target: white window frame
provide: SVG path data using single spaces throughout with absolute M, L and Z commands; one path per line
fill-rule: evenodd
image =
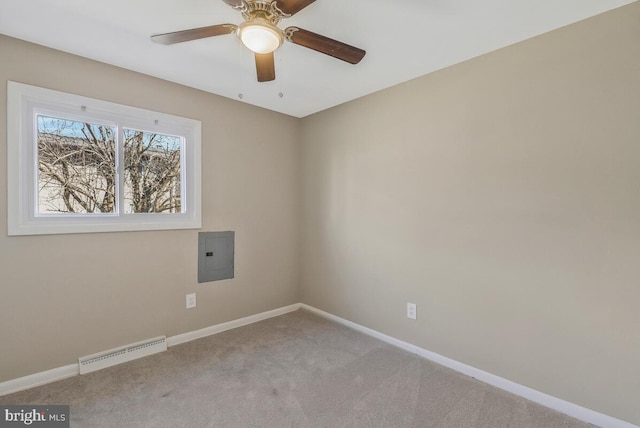
M 142 109 L 19 83 L 7 81 L 7 115 L 8 235 L 31 235 L 180 229 L 201 229 L 201 121 Z M 179 136 L 183 138 L 181 150 L 182 191 L 181 196 L 182 213 L 139 213 L 125 214 L 121 211 L 111 214 L 57 214 L 37 215 L 38 192 L 36 179 L 38 170 L 37 147 L 37 127 L 36 118 L 37 114 L 59 116 L 72 119 L 116 126 L 119 136 L 123 127 L 144 131 Z M 122 185 L 117 197 L 122 204 Z

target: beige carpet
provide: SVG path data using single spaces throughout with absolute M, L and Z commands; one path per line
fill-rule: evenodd
M 585 428 L 591 426 L 487 385 L 357 332 L 304 311 L 292 313 L 171 348 L 166 352 L 96 372 L 10 395 L 0 397 L 0 404 L 70 404 L 72 427 L 402 427 L 463 427 L 512 428 L 549 427 Z

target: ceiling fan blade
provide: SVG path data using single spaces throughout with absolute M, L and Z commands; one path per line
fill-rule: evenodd
M 305 8 L 316 0 L 276 0 L 276 7 L 281 11 L 288 15 L 293 15 Z
M 291 42 L 317 51 L 334 57 L 352 64 L 356 64 L 360 62 L 367 52 L 358 48 L 329 38 L 297 27 L 288 27 L 285 31 L 286 38 Z
M 151 36 L 151 40 L 155 42 L 167 45 L 194 40 L 204 38 L 234 33 L 238 27 L 233 24 L 221 24 L 219 25 L 209 26 L 174 32 L 161 34 L 156 34 Z
M 275 80 L 275 69 L 274 56 L 273 52 L 265 54 L 261 54 L 255 53 L 255 60 L 256 64 L 257 78 L 258 82 L 264 82 L 271 81 Z

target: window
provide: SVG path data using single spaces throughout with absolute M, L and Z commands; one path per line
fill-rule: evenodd
M 200 121 L 135 108 L 17 83 L 8 82 L 8 235 L 20 235 L 170 229 L 200 228 Z

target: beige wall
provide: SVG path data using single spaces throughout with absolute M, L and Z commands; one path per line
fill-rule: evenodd
M 236 230 L 236 279 L 201 285 L 196 283 L 197 230 L 20 237 L 6 237 L 6 86 L 0 85 L 0 223 L 5 232 L 0 237 L 0 381 L 72 363 L 77 357 L 161 334 L 169 336 L 301 301 L 516 382 L 622 419 L 640 424 L 640 333 L 640 227 L 640 42 L 640 2 L 621 9 L 478 58 L 302 120 L 297 120 L 171 83 L 0 36 L 0 82 L 12 80 L 202 120 L 203 124 L 203 230 Z M 184 294 L 198 292 L 198 309 L 184 310 Z M 418 303 L 418 321 L 404 317 L 407 301 Z
M 639 425 L 640 416 L 640 2 L 475 59 L 304 119 L 302 160 L 303 188 L 303 302 L 446 356 L 544 392 Z M 417 302 L 418 320 L 413 322 L 405 317 L 405 302 Z
M 296 119 L 150 77 L 5 37 L 0 35 L 0 244 L 0 381 L 72 363 L 82 356 L 159 335 L 174 335 L 298 302 L 297 234 L 298 204 L 296 187 L 299 127 Z M 6 80 L 15 81 L 196 119 L 202 121 L 202 174 L 203 230 L 236 230 L 235 279 L 202 284 L 197 283 L 197 230 L 9 237 L 6 232 Z M 185 310 L 185 294 L 196 291 L 198 308 Z

